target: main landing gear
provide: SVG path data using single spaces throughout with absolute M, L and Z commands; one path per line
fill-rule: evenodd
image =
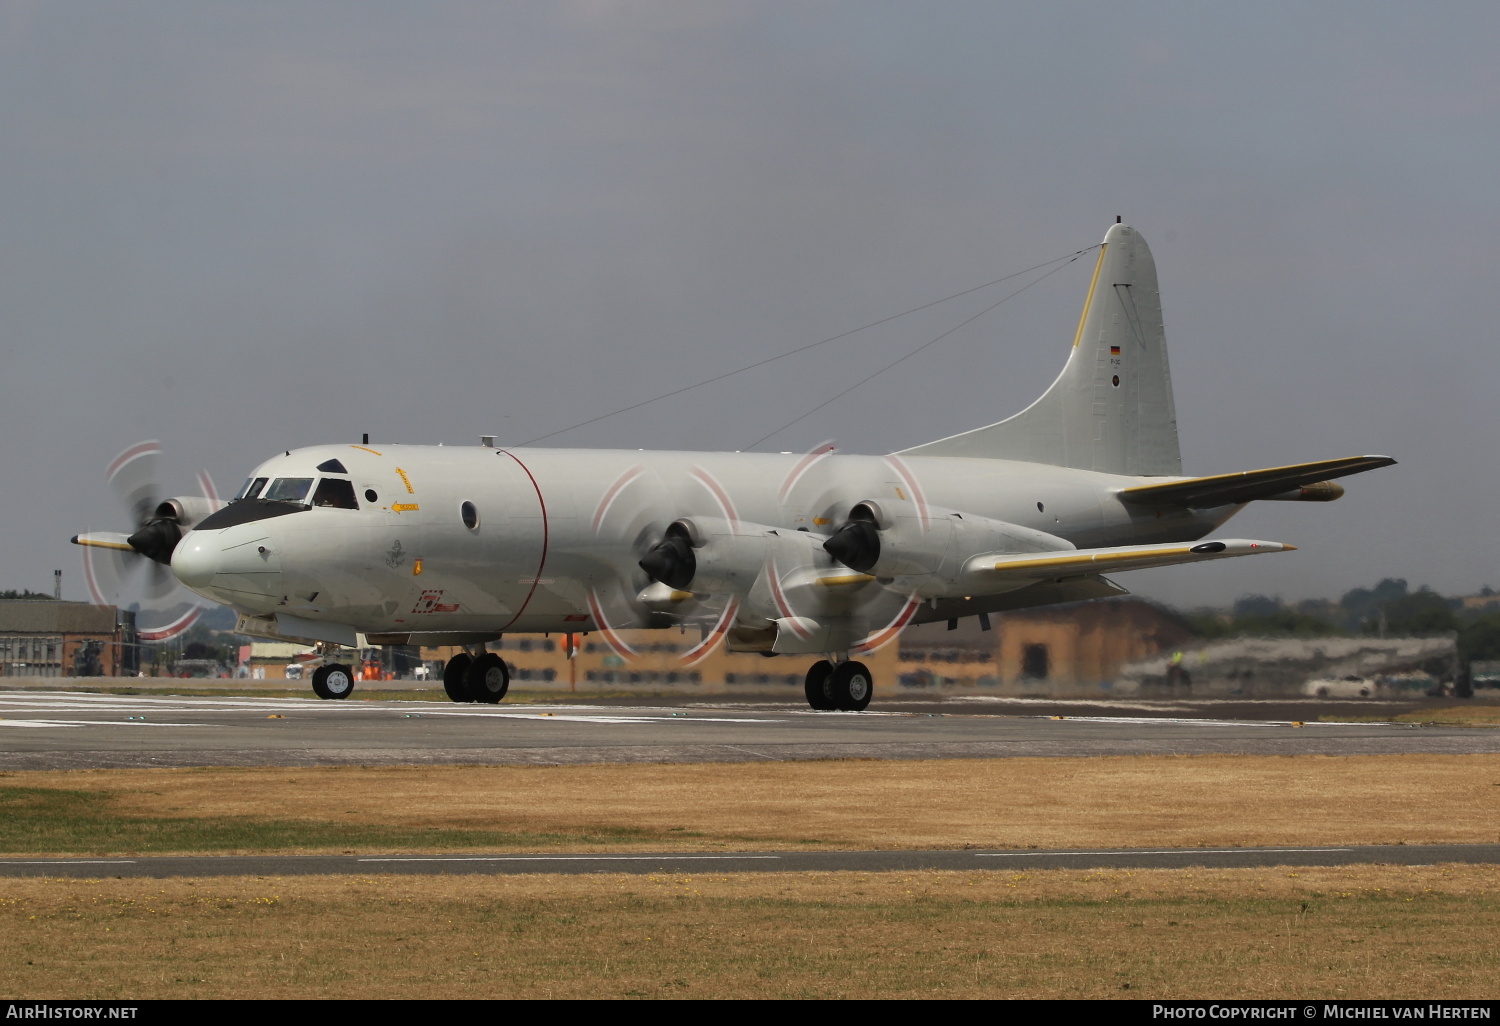
M 873 692 L 873 681 L 869 670 L 863 663 L 856 661 L 844 661 L 836 665 L 827 660 L 820 660 L 809 669 L 805 682 L 805 693 L 810 708 L 822 711 L 862 711 L 869 705 Z
M 475 702 L 489 704 L 498 704 L 508 691 L 509 671 L 504 661 L 497 654 L 487 651 L 475 656 L 467 652 L 461 652 L 450 658 L 445 667 L 443 676 L 444 690 L 451 701 L 460 703 Z

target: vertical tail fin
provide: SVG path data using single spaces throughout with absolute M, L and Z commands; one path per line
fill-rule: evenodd
M 1040 463 L 1119 474 L 1149 476 L 1181 474 L 1181 466 L 1174 406 L 1155 265 L 1147 244 L 1133 228 L 1119 223 L 1110 228 L 1101 247 L 1068 361 L 1055 382 L 1031 406 L 1006 420 L 905 450 L 902 455 L 996 458 Z

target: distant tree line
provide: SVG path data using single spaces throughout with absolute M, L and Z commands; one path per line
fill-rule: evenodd
M 1424 586 L 1412 592 L 1405 579 L 1385 578 L 1372 588 L 1354 588 L 1337 600 L 1309 599 L 1289 606 L 1277 598 L 1249 594 L 1236 601 L 1230 611 L 1202 609 L 1185 614 L 1185 618 L 1201 636 L 1210 639 L 1243 636 L 1262 636 L 1307 638 L 1327 636 L 1427 636 L 1448 633 L 1457 634 L 1460 658 L 1466 661 L 1500 659 L 1500 608 L 1465 609 L 1460 599 L 1444 597 Z M 1480 594 L 1492 595 L 1491 589 L 1485 587 Z
M 28 590 L 17 591 L 12 589 L 0 591 L 0 600 L 53 600 L 54 596 L 49 593 L 41 593 Z

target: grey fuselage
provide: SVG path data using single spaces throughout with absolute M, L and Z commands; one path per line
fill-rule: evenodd
M 676 625 L 683 620 L 655 616 L 634 597 L 651 582 L 638 566 L 644 552 L 675 519 L 698 516 L 734 522 L 747 532 L 806 532 L 810 542 L 821 542 L 857 502 L 888 501 L 985 518 L 1056 537 L 1079 548 L 1196 540 L 1229 519 L 1241 506 L 1204 510 L 1128 505 L 1117 498 L 1121 489 L 1164 479 L 1121 476 L 1055 466 L 980 458 L 456 447 L 331 445 L 299 449 L 263 462 L 251 479 L 336 478 L 352 482 L 359 508 L 305 506 L 296 511 L 214 529 L 212 518 L 186 534 L 173 557 L 173 568 L 186 586 L 247 616 L 287 615 L 376 635 L 446 632 L 580 632 L 595 629 Z M 982 611 L 986 606 L 961 594 L 931 595 L 916 621 Z M 314 468 L 337 459 L 348 471 L 339 475 Z M 838 567 L 814 544 L 807 559 Z M 761 615 L 747 608 L 742 623 Z

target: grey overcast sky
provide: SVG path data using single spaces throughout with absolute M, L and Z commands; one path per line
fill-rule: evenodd
M 1297 554 L 1119 576 L 1137 592 L 1177 604 L 1223 604 L 1246 592 L 1322 597 L 1394 575 L 1453 594 L 1498 586 L 1495 273 L 1500 122 L 1500 4 L 913 2 L 184 3 L 3 0 L 0 9 L 0 468 L 9 498 L 0 587 L 50 589 L 53 567 L 65 569 L 65 596 L 84 598 L 72 532 L 126 527 L 102 476 L 107 461 L 133 440 L 163 439 L 171 491 L 188 492 L 200 467 L 229 491 L 257 461 L 284 448 L 344 439 L 472 444 L 483 431 L 512 444 L 1098 242 L 1117 213 L 1141 231 L 1158 257 L 1186 472 L 1206 474 L 1361 453 L 1392 454 L 1401 465 L 1354 479 L 1338 504 L 1253 506 L 1220 532 L 1299 544 Z M 760 446 L 793 451 L 833 437 L 845 451 L 884 452 L 1004 417 L 1036 397 L 1064 362 L 1090 269 L 1085 259 Z M 549 439 L 555 445 L 739 449 L 999 298 L 989 290 L 693 393 Z

